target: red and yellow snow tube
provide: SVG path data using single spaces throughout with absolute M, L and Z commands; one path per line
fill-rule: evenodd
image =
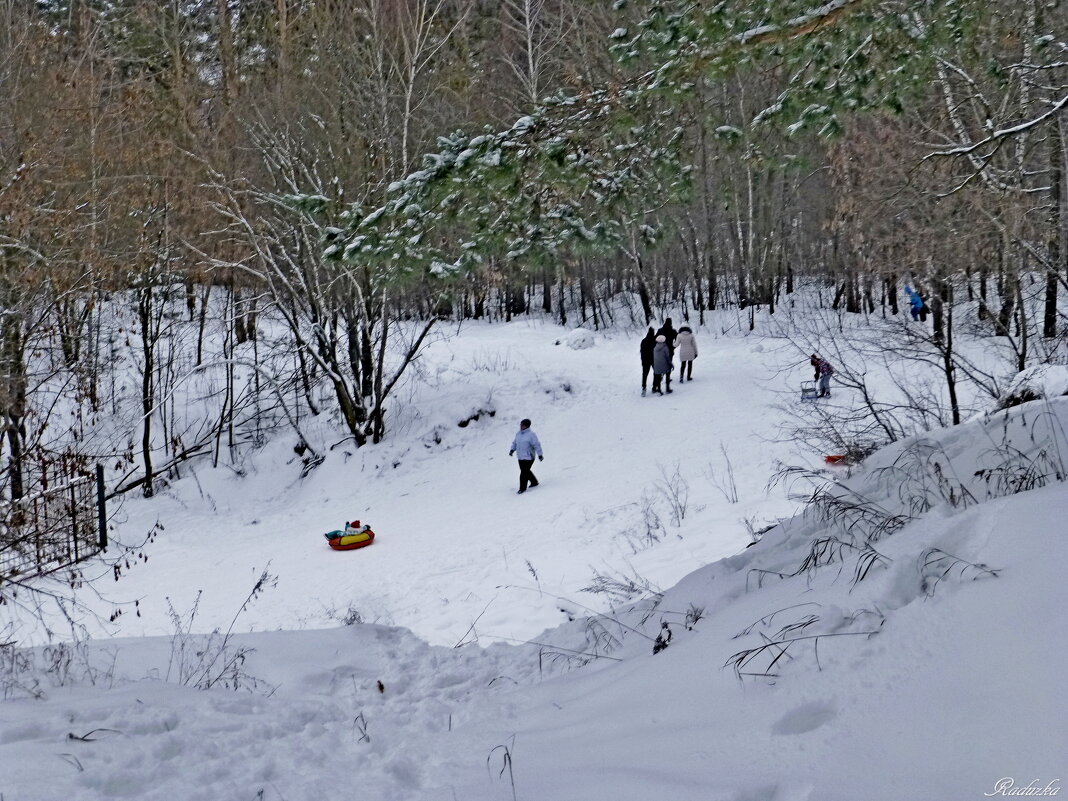
M 345 531 L 339 530 L 331 532 L 325 535 L 329 546 L 335 550 L 353 550 L 371 545 L 374 541 L 375 533 L 369 529 L 358 531 Z

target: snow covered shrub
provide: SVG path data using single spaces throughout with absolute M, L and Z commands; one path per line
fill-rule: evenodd
M 733 668 L 737 678 L 778 678 L 780 670 L 803 654 L 810 654 L 818 670 L 822 668 L 819 656 L 819 645 L 821 640 L 844 637 L 860 637 L 867 639 L 879 632 L 883 619 L 880 614 L 878 625 L 860 621 L 867 619 L 868 609 L 848 615 L 836 607 L 825 607 L 818 613 L 809 613 L 783 626 L 773 633 L 767 633 L 767 629 L 778 614 L 787 610 L 779 610 L 758 620 L 737 635 L 739 637 L 749 635 L 760 628 L 761 644 L 740 650 L 729 657 L 723 666 Z
M 589 617 L 586 622 L 585 631 L 586 639 L 595 655 L 608 654 L 617 649 L 622 643 L 621 637 L 617 637 L 609 631 L 600 617 Z
M 723 474 L 718 473 L 714 465 L 709 463 L 705 474 L 710 483 L 720 492 L 728 503 L 737 504 L 739 499 L 733 464 L 724 445 L 721 443 L 720 448 L 724 463 Z
M 490 765 L 495 755 L 500 751 L 501 766 L 497 778 L 503 780 L 504 775 L 507 771 L 513 801 L 517 801 L 517 794 L 513 770 L 513 753 L 515 745 L 515 735 L 513 734 L 507 745 L 503 744 L 497 746 L 492 749 L 487 757 L 487 770 L 490 770 Z
M 852 536 L 862 538 L 873 543 L 896 532 L 910 520 L 909 516 L 889 510 L 873 499 L 836 481 L 828 481 L 824 475 L 803 468 L 782 467 L 772 479 L 771 485 L 786 481 L 804 480 L 811 483 L 815 487 L 805 500 L 805 515 L 814 516 L 819 522 L 831 524 Z
M 595 570 L 593 578 L 589 584 L 581 589 L 582 592 L 605 595 L 613 605 L 626 603 L 636 598 L 649 595 L 659 598 L 663 594 L 651 581 L 637 574 L 630 575 L 620 574 L 612 575 Z
M 918 562 L 921 579 L 921 588 L 927 597 L 932 597 L 939 583 L 948 578 L 954 578 L 961 582 L 969 580 L 973 581 L 981 578 L 998 576 L 998 570 L 992 569 L 981 563 L 973 563 L 950 554 L 938 548 L 929 548 L 920 555 Z
M 653 650 L 654 655 L 667 648 L 672 638 L 672 632 L 667 622 L 661 621 L 661 629 L 654 641 Z
M 71 687 L 77 685 L 110 685 L 114 678 L 114 667 L 115 653 L 110 651 L 112 662 L 102 669 L 90 660 L 89 640 L 82 639 L 71 642 L 61 642 L 38 648 L 19 648 L 12 642 L 0 644 L 0 699 L 24 696 L 36 699 L 45 698 L 45 686 L 60 687 Z
M 217 628 L 207 635 L 196 635 L 191 632 L 197 614 L 202 591 L 198 592 L 192 608 L 184 619 L 167 598 L 169 612 L 175 632 L 171 640 L 171 651 L 166 678 L 170 681 L 173 670 L 178 683 L 204 690 L 220 687 L 236 690 L 241 689 L 256 690 L 261 688 L 262 682 L 245 672 L 245 662 L 255 649 L 235 645 L 232 641 L 234 627 L 241 616 L 268 586 L 274 586 L 277 578 L 264 569 L 247 597 L 233 617 L 225 633 Z
M 661 479 L 655 486 L 657 491 L 664 500 L 669 508 L 672 524 L 676 527 L 680 527 L 688 512 L 689 484 L 681 473 L 680 465 L 677 461 L 671 473 L 662 465 L 658 465 Z
M 997 401 L 996 408 L 1001 409 L 1011 408 L 1030 401 L 1068 395 L 1068 366 L 1060 365 L 1038 365 L 1019 372 L 1007 389 Z
M 483 349 L 473 356 L 471 362 L 471 369 L 476 372 L 485 372 L 498 374 L 515 369 L 516 365 L 509 357 L 507 353 L 502 353 L 499 351 L 491 351 Z
M 344 626 L 360 625 L 364 622 L 362 615 L 358 609 L 350 604 L 343 612 L 336 607 L 330 608 L 325 610 L 325 617 Z
M 458 427 L 465 428 L 471 423 L 479 420 L 484 415 L 493 418 L 496 414 L 496 410 L 492 408 L 486 409 L 480 407 L 480 408 L 470 414 L 465 418 L 461 420 L 457 423 Z
M 782 579 L 792 578 L 803 575 L 810 576 L 819 568 L 832 565 L 838 565 L 840 575 L 849 560 L 854 559 L 852 578 L 851 582 L 854 586 L 865 579 L 875 566 L 886 567 L 890 562 L 889 558 L 878 552 L 867 539 L 858 539 L 851 534 L 847 533 L 841 537 L 833 536 L 818 537 L 812 541 L 808 552 L 798 567 L 792 573 L 786 573 L 758 568 L 751 568 L 747 580 L 747 589 L 749 577 L 756 576 L 755 588 L 762 587 L 765 578 L 773 576 Z
M 565 339 L 566 343 L 571 349 L 580 350 L 592 348 L 596 344 L 594 334 L 587 329 L 579 327 L 570 332 Z
M 980 468 L 974 471 L 974 477 L 981 479 L 985 485 L 987 498 L 1001 497 L 1043 487 L 1052 480 L 1063 481 L 1068 477 L 1063 448 L 1066 441 L 1064 426 L 1057 414 L 1047 403 L 1035 407 L 1038 411 L 1032 414 L 1026 409 L 1000 415 L 1000 439 L 980 454 Z
M 975 476 L 983 479 L 986 485 L 988 498 L 1003 497 L 1043 487 L 1052 479 L 1060 481 L 1064 480 L 1063 464 L 1044 447 L 1031 454 L 1009 446 L 992 451 L 1000 458 L 996 464 L 976 471 Z
M 660 541 L 664 530 L 660 516 L 657 510 L 657 498 L 648 491 L 643 491 L 639 503 L 640 519 L 622 533 L 622 537 L 626 540 L 634 554 L 653 546 Z
M 691 601 L 685 614 L 683 625 L 687 631 L 693 630 L 698 622 L 705 616 L 705 607 L 696 605 Z
M 14 642 L 0 644 L 0 699 L 5 700 L 18 697 L 26 697 L 37 699 L 44 697 L 40 680 L 35 674 L 34 652 L 30 649 L 16 647 Z
M 925 513 L 938 503 L 946 502 L 952 506 L 965 508 L 971 503 L 977 503 L 976 499 L 960 479 L 956 476 L 952 462 L 939 443 L 922 438 L 905 448 L 890 466 L 876 469 L 872 474 L 886 489 L 888 493 L 893 492 L 912 518 Z
M 761 540 L 765 534 L 776 527 L 779 523 L 766 523 L 760 524 L 756 518 L 752 516 L 747 516 L 742 518 L 742 523 L 750 539 L 749 544 L 745 547 L 751 547 Z
M 372 742 L 367 730 L 368 724 L 364 713 L 362 710 L 355 718 L 353 722 L 353 728 L 354 734 L 358 733 L 359 735 L 357 742 Z M 381 687 L 381 682 L 378 683 Z

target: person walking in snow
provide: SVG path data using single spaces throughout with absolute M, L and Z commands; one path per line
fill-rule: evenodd
M 523 419 L 511 445 L 509 456 L 517 455 L 520 472 L 520 481 L 518 494 L 524 493 L 528 487 L 528 483 L 531 488 L 538 486 L 539 482 L 531 470 L 536 453 L 538 461 L 543 461 L 543 454 L 542 447 L 536 435 L 530 427 L 532 422 L 528 419 Z
M 810 364 L 814 369 L 814 380 L 818 381 L 818 397 L 830 397 L 830 383 L 831 377 L 834 373 L 834 368 L 829 362 L 813 352 L 810 357 Z
M 672 356 L 674 356 L 675 340 L 678 332 L 673 326 L 671 318 L 667 318 L 663 326 L 656 332 L 657 336 L 664 336 Z
M 904 292 L 909 299 L 911 316 L 914 321 L 926 321 L 927 306 L 921 294 L 907 284 L 904 288 Z
M 663 380 L 668 395 L 672 392 L 670 385 L 670 373 L 673 368 L 671 351 L 665 336 L 661 334 L 656 337 L 656 344 L 654 350 L 653 370 L 654 374 L 653 385 L 653 393 L 661 395 L 665 394 L 661 389 Z
M 683 325 L 679 330 L 675 343 L 680 359 L 680 384 L 688 379 L 692 381 L 692 369 L 693 361 L 698 355 L 695 336 L 689 326 Z
M 648 376 L 653 367 L 654 351 L 656 343 L 656 336 L 652 327 L 649 327 L 646 335 L 640 343 L 640 354 L 642 369 L 642 397 L 646 396 L 647 390 L 647 382 Z

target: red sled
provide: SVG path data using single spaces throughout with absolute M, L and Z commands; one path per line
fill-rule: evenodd
M 829 464 L 848 464 L 852 461 L 848 454 L 839 454 L 835 455 L 825 455 L 825 462 Z

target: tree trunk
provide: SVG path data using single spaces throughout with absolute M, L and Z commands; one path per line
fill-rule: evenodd
M 0 388 L 0 402 L 3 406 L 3 418 L 4 430 L 10 453 L 8 465 L 8 480 L 9 498 L 14 501 L 25 495 L 23 469 L 24 433 L 23 422 L 26 412 L 26 389 L 27 383 L 21 313 L 9 308 L 0 325 L 0 367 L 3 384 Z
M 885 289 L 892 314 L 896 316 L 899 312 L 899 307 L 896 286 L 896 276 L 892 274 L 885 279 Z
M 561 275 L 558 298 L 559 321 L 561 326 L 566 325 L 567 321 L 566 313 L 565 294 L 565 290 L 563 276 Z
M 190 323 L 195 319 L 196 307 L 196 287 L 194 283 L 191 279 L 186 279 L 185 284 L 185 299 Z
M 211 289 L 211 284 L 207 283 L 204 288 L 204 292 L 201 301 L 200 314 L 198 324 L 198 328 L 195 366 L 199 366 L 202 362 L 204 336 Z
M 373 442 L 378 444 L 385 434 L 384 415 L 385 411 L 384 407 L 383 374 L 385 368 L 386 354 L 386 346 L 388 330 L 388 320 L 384 314 L 381 323 L 381 336 L 379 344 L 378 361 L 376 367 L 374 389 L 374 404 L 373 417 L 371 421 Z
M 985 255 L 982 255 L 980 263 L 978 291 L 979 298 L 978 309 L 978 319 L 981 321 L 986 320 L 990 315 L 990 311 L 987 303 L 988 295 L 988 287 L 989 269 Z
M 956 388 L 955 369 L 953 358 L 952 303 L 947 303 L 946 307 L 945 320 L 945 336 L 943 350 L 943 369 L 947 384 L 947 390 L 950 402 L 953 426 L 961 423 L 961 417 Z
M 1063 150 L 1059 123 L 1055 122 L 1050 128 L 1050 212 L 1048 224 L 1048 263 L 1046 271 L 1046 279 L 1043 320 L 1043 336 L 1047 338 L 1057 337 L 1057 300 L 1060 268 L 1062 259 L 1061 248 L 1062 226 L 1062 188 L 1063 172 L 1062 168 Z
M 153 319 L 152 310 L 154 295 L 151 285 L 140 288 L 139 294 L 138 312 L 141 331 L 142 354 L 144 361 L 142 381 L 142 440 L 141 444 L 144 473 L 143 493 L 146 498 L 154 496 L 154 478 L 151 448 L 152 440 L 152 430 L 151 425 L 154 403 L 153 375 L 154 371 L 154 347 L 152 327 Z
M 708 268 L 708 305 L 711 310 L 717 309 L 718 297 L 717 273 L 714 254 L 710 248 L 706 252 Z
M 653 319 L 653 311 L 651 305 L 650 296 L 643 272 L 643 262 L 640 254 L 635 254 L 633 261 L 638 287 L 639 298 L 641 303 L 646 325 Z
M 370 398 L 373 393 L 374 364 L 370 326 L 367 320 L 363 318 L 360 325 L 360 372 L 359 376 L 360 386 L 360 393 L 363 398 Z
M 1027 312 L 1022 293 L 1022 283 L 1018 273 L 1013 283 L 1016 300 L 1019 346 L 1017 350 L 1017 371 L 1023 371 L 1026 367 L 1029 342 Z

